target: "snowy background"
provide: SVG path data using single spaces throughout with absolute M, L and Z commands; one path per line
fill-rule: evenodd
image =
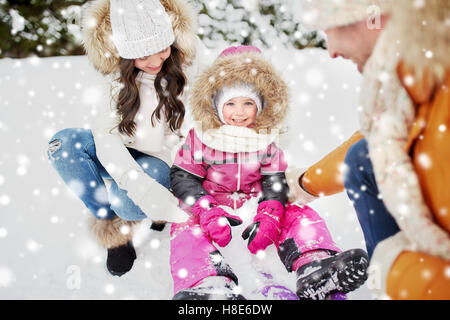
M 87 222 L 90 213 L 78 199 L 64 184 L 48 161 L 46 153 L 48 140 L 59 130 L 70 127 L 89 128 L 90 119 L 95 116 L 95 105 L 100 103 L 96 85 L 103 81 L 90 65 L 86 56 L 48 58 L 0 59 L 0 144 L 2 148 L 0 155 L 0 299 L 170 299 L 173 295 L 169 264 L 169 227 L 160 232 L 144 230 L 136 244 L 138 257 L 131 271 L 120 278 L 111 276 L 105 268 L 106 251 L 98 246 L 88 233 Z M 358 99 L 361 77 L 352 63 L 339 59 L 333 61 L 323 49 L 296 50 L 274 47 L 264 52 L 281 72 L 290 86 L 292 97 L 288 146 L 285 150 L 291 163 L 301 166 L 311 165 L 340 144 L 358 129 Z M 311 206 L 324 217 L 337 244 L 344 250 L 352 248 L 365 248 L 362 233 L 354 210 L 345 194 L 341 194 L 317 200 Z M 235 235 L 229 249 L 221 250 L 240 278 L 243 293 L 249 298 L 259 298 L 251 293 L 250 287 L 256 283 L 257 276 L 250 271 L 245 262 L 251 259 L 266 263 L 279 281 L 292 289 L 295 289 L 295 278 L 283 269 L 272 246 L 265 257 L 250 257 L 245 255 L 245 246 L 239 236 Z M 366 285 L 349 295 L 349 299 L 373 299 L 369 290 Z M 225 46 L 218 46 L 215 50 L 220 51 Z

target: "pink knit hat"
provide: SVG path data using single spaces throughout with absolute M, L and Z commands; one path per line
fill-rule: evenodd
M 251 52 L 262 53 L 260 49 L 254 46 L 246 46 L 243 45 L 239 46 L 232 46 L 222 51 L 220 55 L 218 56 L 221 57 L 231 55 L 244 53 L 249 52 Z

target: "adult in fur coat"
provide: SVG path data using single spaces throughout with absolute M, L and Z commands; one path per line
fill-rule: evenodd
M 335 2 L 316 0 L 305 4 L 305 9 L 316 18 L 313 25 L 327 33 L 329 54 L 334 58 L 340 56 L 354 60 L 363 75 L 363 86 L 361 94 L 361 130 L 336 150 L 306 170 L 290 168 L 288 176 L 293 198 L 302 203 L 312 201 L 320 195 L 327 195 L 346 190 L 353 203 L 363 230 L 371 262 L 369 282 L 378 298 L 405 299 L 450 299 L 450 137 L 449 52 L 450 48 L 449 23 L 450 5 L 447 0 L 414 1 L 404 0 L 350 0 Z M 323 172 L 320 176 L 316 174 L 318 167 Z
M 206 49 L 196 35 L 195 16 L 192 9 L 185 0 L 151 0 L 147 1 L 125 0 L 94 0 L 89 3 L 83 17 L 83 40 L 88 57 L 94 68 L 105 76 L 105 96 L 98 108 L 98 115 L 90 130 L 72 128 L 61 130 L 50 140 L 48 154 L 52 164 L 70 189 L 75 184 L 84 191 L 76 193 L 92 213 L 90 227 L 99 244 L 108 249 L 107 268 L 114 275 L 122 275 L 131 269 L 136 255 L 132 242 L 133 232 L 138 222 L 148 217 L 154 221 L 183 222 L 187 217 L 177 206 L 177 201 L 169 190 L 170 184 L 169 172 L 172 161 L 172 154 L 190 126 L 186 101 L 188 85 L 200 70 L 202 65 L 207 59 L 204 53 Z M 160 223 L 154 225 L 160 228 L 164 226 Z

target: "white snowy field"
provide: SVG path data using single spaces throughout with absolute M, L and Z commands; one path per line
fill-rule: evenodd
M 86 222 L 90 214 L 81 201 L 68 190 L 47 160 L 46 150 L 48 141 L 55 132 L 68 127 L 89 127 L 90 119 L 95 116 L 95 104 L 99 103 L 96 87 L 101 81 L 100 76 L 93 70 L 85 56 L 80 57 L 32 58 L 20 60 L 0 59 L 0 219 L 0 299 L 170 299 L 173 294 L 169 263 L 169 228 L 159 232 L 145 230 L 136 244 L 138 257 L 132 270 L 122 277 L 112 277 L 105 268 L 106 251 L 98 246 L 89 235 Z M 292 95 L 291 114 L 288 119 L 290 128 L 288 145 L 285 150 L 291 163 L 301 166 L 311 165 L 336 147 L 358 129 L 358 99 L 361 77 L 352 63 L 340 59 L 332 60 L 325 51 L 318 49 L 299 50 L 287 49 L 265 51 L 289 84 Z M 343 250 L 351 248 L 365 248 L 362 233 L 354 210 L 345 194 L 320 199 L 311 204 L 325 219 L 336 242 Z M 246 246 L 235 229 L 232 245 L 222 251 L 240 279 L 243 292 L 249 298 L 259 298 L 250 293 L 248 286 L 255 283 L 255 276 L 248 268 L 249 255 L 235 253 Z M 296 278 L 288 274 L 276 259 L 273 246 L 265 258 L 258 260 L 260 264 L 266 259 L 278 281 L 294 290 Z M 370 290 L 365 285 L 349 295 L 349 299 L 373 299 Z

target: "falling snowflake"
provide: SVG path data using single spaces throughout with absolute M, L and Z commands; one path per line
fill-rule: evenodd
M 403 80 L 405 84 L 405 85 L 409 87 L 413 85 L 415 81 L 414 77 L 410 75 L 406 75 L 408 76 L 405 76 Z
M 397 208 L 397 209 L 401 215 L 405 216 L 409 214 L 410 210 L 409 206 L 406 204 L 399 204 Z
M 51 223 L 54 224 L 58 223 L 59 222 L 59 218 L 56 216 L 52 216 L 50 220 Z
M 59 189 L 57 188 L 53 188 L 51 189 L 51 193 L 54 197 L 55 196 L 59 195 Z
M 83 183 L 79 180 L 75 179 L 73 180 L 72 180 L 68 183 L 68 187 L 74 195 L 80 198 L 82 197 L 85 192 L 85 188 Z
M 136 180 L 139 176 L 138 172 L 136 171 L 138 170 L 130 170 L 128 174 L 129 179 L 132 180 Z
M 305 151 L 312 152 L 316 151 L 316 148 L 313 142 L 309 140 L 308 140 L 303 143 L 303 148 Z
M 274 183 L 272 187 L 273 191 L 278 192 L 282 190 L 282 184 L 278 182 L 276 183 Z
M 220 217 L 218 220 L 218 225 L 220 226 L 224 226 L 228 225 L 228 221 L 227 218 L 223 217 Z
M 195 204 L 195 198 L 193 196 L 189 196 L 185 199 L 185 203 L 190 206 L 191 206 Z
M 7 234 L 8 234 L 7 229 L 3 228 L 0 228 L 0 238 L 6 238 Z
M 418 157 L 418 161 L 420 165 L 423 169 L 428 169 L 432 166 L 432 162 L 429 156 L 425 153 L 420 153 Z
M 208 199 L 202 199 L 200 202 L 200 206 L 205 209 L 209 207 L 210 203 Z
M 266 258 L 266 252 L 264 250 L 260 250 L 256 253 L 256 257 L 261 260 L 262 260 Z
M 414 2 L 413 3 L 415 8 L 419 9 L 423 8 L 425 4 L 425 0 L 414 0 Z
M 298 95 L 298 101 L 302 104 L 306 104 L 310 103 L 311 99 L 310 95 L 306 92 L 303 92 Z
M 124 225 L 120 227 L 120 232 L 124 235 L 126 235 L 130 233 L 131 229 L 128 225 Z
M 107 189 L 102 186 L 98 187 L 97 187 L 94 192 L 94 199 L 98 202 L 104 204 L 109 204 L 108 195 Z
M 160 247 L 161 243 L 161 241 L 157 239 L 152 239 L 150 242 L 150 247 L 153 249 L 158 249 Z
M 107 284 L 104 289 L 105 293 L 109 295 L 112 295 L 115 291 L 115 287 L 111 284 Z
M 425 269 L 421 271 L 423 272 L 421 273 L 423 278 L 426 279 L 430 279 L 432 277 L 432 273 L 429 269 Z
M 1 195 L 0 198 L 0 205 L 6 206 L 9 205 L 10 201 L 11 201 L 9 196 L 7 195 Z
M 42 245 L 33 240 L 28 240 L 25 244 L 25 245 L 29 252 L 35 253 L 39 251 L 42 247 Z
M 110 201 L 111 205 L 115 207 L 116 208 L 121 206 L 122 205 L 122 201 L 119 197 L 113 196 L 112 196 Z
M 97 216 L 100 218 L 103 218 L 107 216 L 108 211 L 104 208 L 100 208 L 97 212 Z
M 188 272 L 185 268 L 181 268 L 178 272 L 177 274 L 179 278 L 183 278 L 183 279 L 187 277 L 188 276 Z
M 381 82 L 385 83 L 389 81 L 390 79 L 390 74 L 384 71 L 382 72 L 378 75 L 378 80 Z
M 0 287 L 9 287 L 11 284 L 15 279 L 15 278 L 12 272 L 9 268 L 3 266 L 1 267 L 0 268 Z
M 449 278 L 450 280 L 450 266 L 448 266 L 444 269 L 444 273 L 445 277 Z

